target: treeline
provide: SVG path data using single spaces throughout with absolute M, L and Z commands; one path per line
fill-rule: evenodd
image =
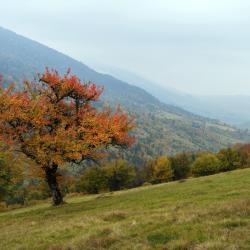
M 232 131 L 224 124 L 211 123 L 197 117 L 195 118 L 186 114 L 178 113 L 173 116 L 177 119 L 171 118 L 171 112 L 167 111 L 166 113 L 162 112 L 157 108 L 149 113 L 151 114 L 146 113 L 142 110 L 139 112 L 135 112 L 136 108 L 133 109 L 129 106 L 129 112 L 136 117 L 137 127 L 134 132 L 137 138 L 135 145 L 127 150 L 111 152 L 113 158 L 121 158 L 133 163 L 137 167 L 141 167 L 147 159 L 155 158 L 159 155 L 174 155 L 180 152 L 196 152 L 197 150 L 208 151 L 217 151 L 227 146 L 229 137 L 232 143 L 240 141 L 243 143 L 250 141 L 248 133 L 242 130 L 236 129 Z
M 208 152 L 185 152 L 177 154 L 174 156 L 160 156 L 147 162 L 139 168 L 134 166 L 127 161 L 119 159 L 103 162 L 99 165 L 94 165 L 85 167 L 80 171 L 73 173 L 66 172 L 67 167 L 59 173 L 61 187 L 64 194 L 78 192 L 76 193 L 94 194 L 131 188 L 145 185 L 149 185 L 185 179 L 185 178 L 202 176 L 215 174 L 221 172 L 231 171 L 231 170 L 250 167 L 250 144 L 245 145 L 237 145 L 231 148 L 223 149 L 216 153 Z M 29 169 L 37 169 L 29 167 L 30 162 L 18 155 L 14 155 L 6 151 L 1 148 L 0 159 L 0 201 L 2 205 L 21 204 L 30 204 L 34 200 L 40 200 L 48 198 L 50 194 L 46 184 L 43 178 L 37 178 L 37 176 L 42 177 L 40 171 L 29 172 Z
M 234 147 L 220 150 L 218 153 L 206 152 L 198 152 L 194 153 L 190 152 L 183 152 L 171 157 L 165 156 L 160 156 L 153 160 L 147 161 L 141 168 L 136 168 L 127 162 L 122 160 L 113 161 L 108 163 L 102 167 L 89 168 L 83 172 L 81 179 L 77 180 L 76 189 L 77 192 L 92 193 L 98 193 L 104 191 L 108 191 L 121 190 L 121 189 L 161 183 L 185 179 L 185 178 L 202 176 L 216 174 L 216 173 L 230 171 L 236 169 L 250 167 L 250 144 L 248 145 L 238 145 Z

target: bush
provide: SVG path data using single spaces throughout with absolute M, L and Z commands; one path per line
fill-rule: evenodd
M 227 149 L 222 149 L 218 154 L 218 158 L 220 161 L 221 162 L 220 171 L 228 171 L 236 169 L 242 167 L 244 164 L 243 158 L 239 151 L 237 149 L 233 148 L 229 148 Z
M 244 145 L 239 145 L 237 146 L 237 150 L 238 150 L 241 156 L 242 162 L 242 168 L 249 168 L 250 166 L 250 144 L 246 144 Z
M 0 202 L 0 212 L 4 212 L 8 210 L 7 206 L 5 202 Z
M 104 169 L 108 187 L 110 191 L 120 190 L 121 189 L 130 187 L 135 178 L 135 168 L 126 161 L 122 160 L 115 160 L 108 163 L 104 166 Z
M 102 169 L 98 167 L 89 167 L 91 168 L 86 169 L 83 174 L 79 181 L 77 182 L 76 187 L 76 191 L 81 192 L 91 193 L 92 194 L 96 194 L 106 189 L 107 186 L 107 182 L 105 174 L 103 170 L 104 169 Z
M 153 184 L 151 183 L 153 180 L 153 176 L 155 161 L 151 160 L 150 160 L 146 162 L 145 163 L 141 168 L 137 169 L 136 176 L 135 185 L 138 186 L 144 185 L 144 183 L 148 183 Z
M 210 153 L 206 153 L 198 157 L 194 162 L 191 167 L 192 174 L 195 176 L 202 176 L 214 174 L 220 171 L 220 162 L 218 158 L 214 155 Z
M 10 170 L 7 165 L 5 160 L 0 156 L 0 201 L 4 201 L 5 197 L 6 197 L 9 191 L 10 187 L 9 188 L 11 181 L 11 175 Z
M 171 163 L 168 157 L 164 156 L 161 156 L 156 160 L 154 165 L 153 168 L 153 182 L 155 183 L 159 183 L 166 182 L 172 180 L 172 179 L 174 175 L 173 171 L 171 167 Z
M 171 166 L 174 172 L 174 179 L 177 180 L 187 178 L 190 173 L 191 167 L 191 160 L 192 162 L 191 156 L 186 153 L 181 153 L 171 158 Z
M 145 187 L 147 186 L 151 186 L 153 184 L 149 182 L 145 182 L 141 185 Z
M 94 167 L 94 166 L 87 168 L 84 172 L 82 176 L 76 185 L 76 192 L 84 192 L 88 193 L 95 194 L 108 190 L 110 191 L 114 191 L 130 187 L 134 180 L 135 175 L 135 171 L 134 167 L 127 162 L 123 160 L 115 160 L 105 164 L 103 167 Z

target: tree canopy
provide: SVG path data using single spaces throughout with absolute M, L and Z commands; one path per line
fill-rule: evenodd
M 92 105 L 93 102 L 97 101 L 102 93 L 103 89 L 96 86 L 93 82 L 84 83 L 75 75 L 70 74 L 70 70 L 62 76 L 55 70 L 50 70 L 47 68 L 43 74 L 39 75 L 37 79 L 32 82 L 26 80 L 24 89 L 20 91 L 14 91 L 13 85 L 6 89 L 0 87 L 0 133 L 1 139 L 8 143 L 15 143 L 20 151 L 40 165 L 44 172 L 48 183 L 51 189 L 53 198 L 55 204 L 60 204 L 62 200 L 56 180 L 56 175 L 58 167 L 66 163 L 79 163 L 87 159 L 96 160 L 103 157 L 103 151 L 110 145 L 116 145 L 124 147 L 130 146 L 134 142 L 135 138 L 128 133 L 135 127 L 134 119 L 130 117 L 119 109 L 114 112 L 109 108 L 99 110 Z

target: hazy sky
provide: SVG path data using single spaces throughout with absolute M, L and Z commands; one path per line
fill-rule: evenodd
M 111 69 L 117 68 L 132 72 L 162 85 L 169 86 L 191 93 L 214 94 L 250 94 L 250 0 L 244 0 L 66 0 L 0 0 L 0 26 L 10 29 L 18 33 L 38 41 L 67 54 L 93 67 Z

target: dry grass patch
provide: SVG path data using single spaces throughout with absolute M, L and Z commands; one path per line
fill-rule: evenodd
M 114 211 L 109 213 L 108 213 L 103 216 L 102 217 L 103 220 L 109 222 L 116 222 L 126 219 L 128 215 L 126 212 L 120 211 Z
M 110 249 L 115 243 L 119 242 L 120 239 L 117 237 L 109 235 L 107 236 L 100 236 L 92 235 L 94 236 L 90 236 L 87 240 L 82 243 L 78 244 L 78 249 L 93 250 Z

